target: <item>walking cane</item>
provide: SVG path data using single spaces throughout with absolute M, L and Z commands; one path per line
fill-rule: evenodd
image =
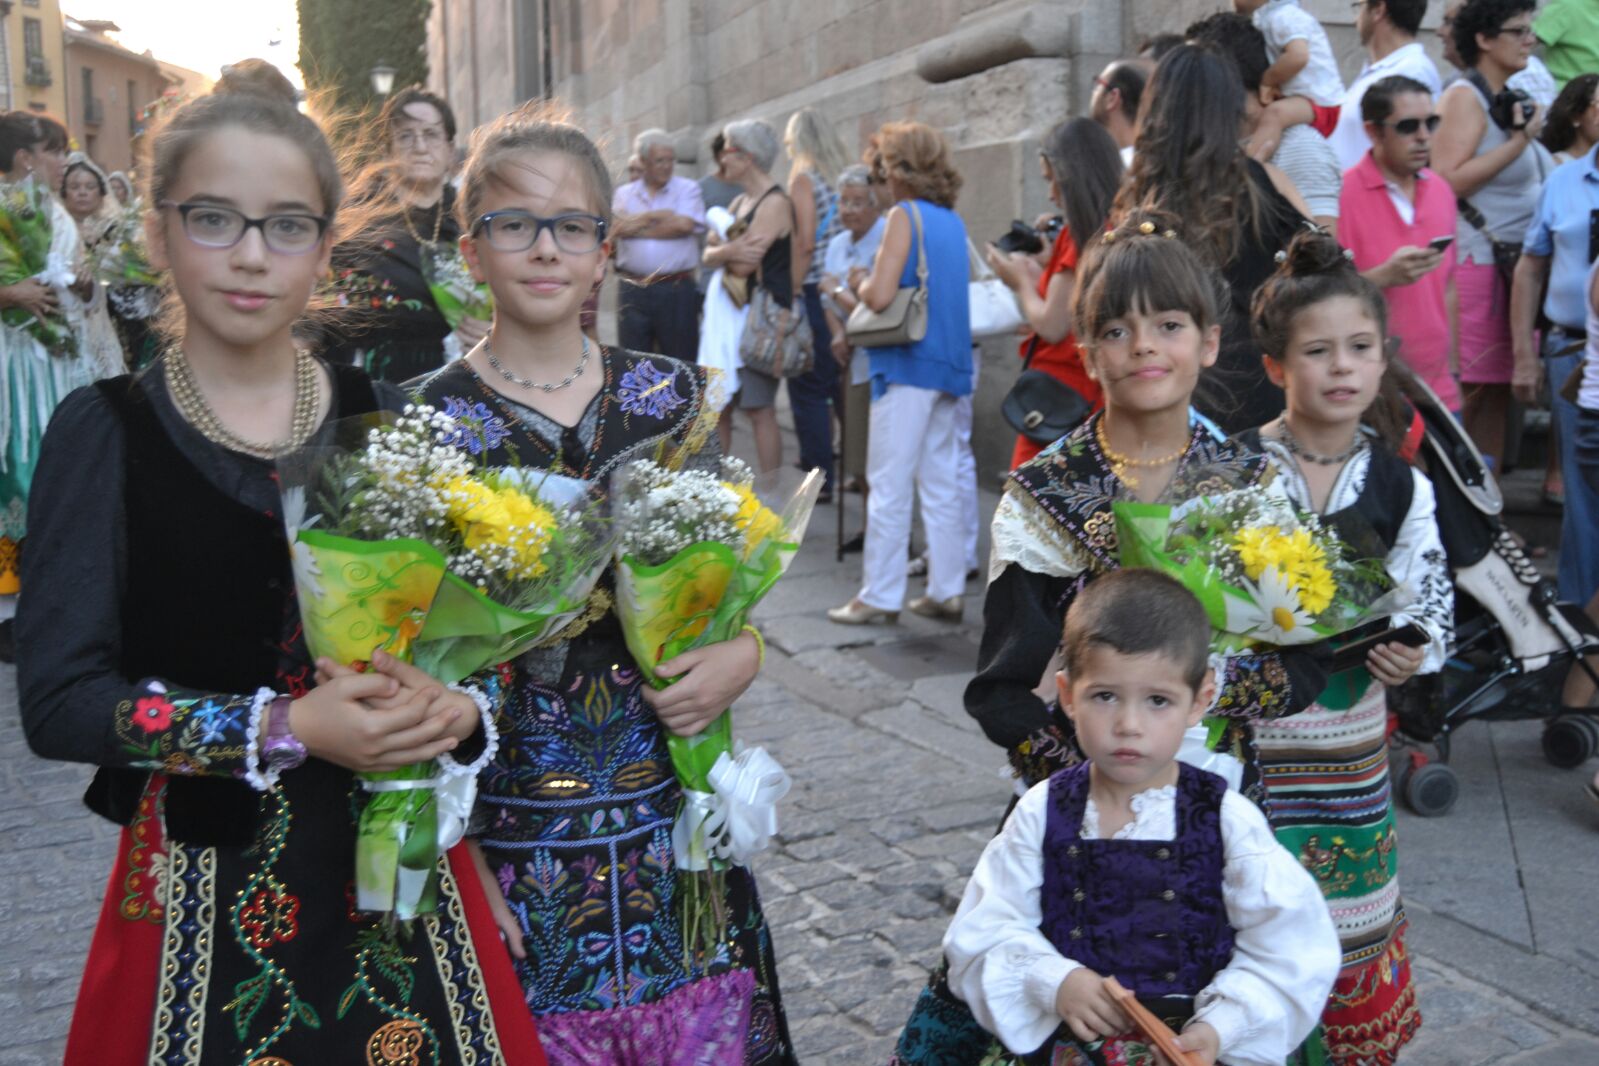
M 845 526 L 845 498 L 843 456 L 848 440 L 847 406 L 849 389 L 847 381 L 843 381 L 843 374 L 848 371 L 848 366 L 840 368 L 840 381 L 835 393 L 835 400 L 838 406 L 840 431 L 838 448 L 834 450 L 836 530 L 836 562 L 844 562 Z

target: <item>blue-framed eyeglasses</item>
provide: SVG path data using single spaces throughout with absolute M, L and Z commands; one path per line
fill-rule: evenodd
M 495 251 L 510 253 L 523 252 L 532 248 L 544 230 L 549 229 L 558 248 L 569 254 L 583 254 L 594 251 L 603 242 L 606 230 L 606 221 L 595 215 L 583 213 L 566 213 L 546 219 L 523 210 L 509 209 L 486 213 L 478 218 L 470 230 L 473 236 L 481 235 Z

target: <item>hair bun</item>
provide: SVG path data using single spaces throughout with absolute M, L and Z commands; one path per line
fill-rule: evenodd
M 277 67 L 265 60 L 257 58 L 248 58 L 223 67 L 220 77 L 211 90 L 212 95 L 244 95 L 264 98 L 298 107 L 300 92 Z
M 1318 227 L 1307 225 L 1294 236 L 1285 250 L 1278 253 L 1278 273 L 1292 277 L 1301 277 L 1355 270 L 1348 253 L 1331 235 Z
M 1179 239 L 1183 232 L 1181 220 L 1176 214 L 1157 207 L 1145 206 L 1132 209 L 1125 214 L 1114 227 L 1106 232 L 1103 239 L 1105 243 L 1113 243 L 1119 240 L 1143 237 L 1158 237 L 1164 239 Z

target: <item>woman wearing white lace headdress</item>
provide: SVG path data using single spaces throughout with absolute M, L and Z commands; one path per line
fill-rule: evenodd
M 93 263 L 97 250 L 115 231 L 117 223 L 105 172 L 82 152 L 73 152 L 67 157 L 65 169 L 57 190 L 62 204 L 77 224 L 80 248 L 76 258 L 78 282 L 72 293 L 81 299 L 67 301 L 67 316 L 77 337 L 80 353 L 92 363 L 98 377 L 116 376 L 126 370 L 126 357 L 109 309 L 107 287 L 94 277 Z

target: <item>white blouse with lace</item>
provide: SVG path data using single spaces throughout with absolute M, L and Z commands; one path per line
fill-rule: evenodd
M 1279 1066 L 1318 1022 L 1342 962 L 1339 943 L 1324 900 L 1313 879 L 1277 841 L 1261 812 L 1240 794 L 1228 790 L 1221 805 L 1221 832 L 1225 854 L 1221 897 L 1236 938 L 1232 960 L 1196 998 L 1195 1020 L 1208 1022 L 1219 1034 L 1221 1059 L 1235 1066 Z M 1042 933 L 1043 844 L 1049 786 L 1046 781 L 1030 789 L 983 852 L 943 941 L 951 990 L 970 1006 L 977 1021 L 1014 1053 L 1026 1054 L 1040 1047 L 1060 1024 L 1054 1000 L 1061 982 L 1080 964 L 1061 954 Z M 1171 840 L 1175 834 L 1175 787 L 1148 790 L 1132 798 L 1134 820 L 1117 832 L 1112 839 Z M 1081 837 L 1098 840 L 1099 814 L 1091 799 L 1085 807 Z
M 1425 630 L 1429 638 L 1418 673 L 1437 673 L 1444 666 L 1454 635 L 1454 588 L 1436 520 L 1436 499 L 1431 480 L 1412 467 L 1413 491 L 1410 506 L 1400 528 L 1398 538 L 1384 559 L 1386 571 L 1396 584 L 1408 588 L 1413 598 L 1406 610 L 1391 616 L 1390 626 L 1395 628 L 1413 623 Z M 1354 505 L 1365 488 L 1373 452 L 1367 447 L 1349 459 L 1339 471 L 1321 514 L 1330 514 Z M 1314 511 L 1311 492 L 1294 457 L 1278 439 L 1261 434 L 1262 447 L 1280 473 L 1276 480 L 1297 507 Z

